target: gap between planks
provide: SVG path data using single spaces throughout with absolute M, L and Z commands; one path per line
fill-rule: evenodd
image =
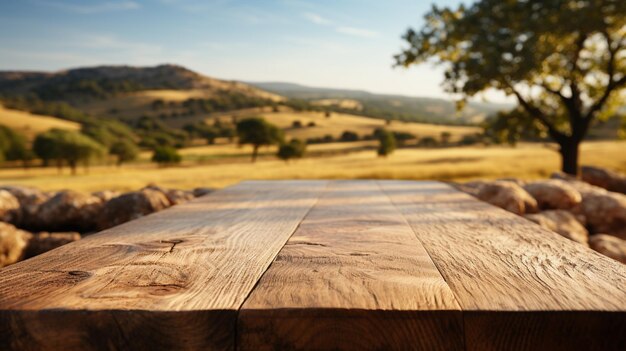
M 263 272 L 245 297 L 242 302 L 239 306 L 237 310 L 236 317 L 234 325 L 234 334 L 233 349 L 234 351 L 239 350 L 238 339 L 239 341 L 239 330 L 238 325 L 239 315 L 243 306 L 250 297 L 252 293 L 256 289 L 263 277 L 269 269 L 274 263 L 276 259 L 280 253 L 287 243 L 299 229 L 302 223 L 311 211 L 316 206 L 320 199 L 325 193 L 328 189 L 332 181 L 327 181 L 324 187 L 320 191 L 312 206 L 311 205 L 305 214 L 300 220 L 290 235 L 285 241 L 282 247 L 279 249 L 271 260 L 270 263 Z

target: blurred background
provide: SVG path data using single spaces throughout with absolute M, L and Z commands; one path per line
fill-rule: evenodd
M 0 1 L 0 266 L 30 257 L 86 235 L 183 202 L 246 179 L 424 179 L 446 181 L 481 199 L 527 218 L 570 239 L 626 263 L 626 146 L 625 137 L 626 37 L 626 0 L 472 1 L 415 1 L 197 0 L 26 0 Z

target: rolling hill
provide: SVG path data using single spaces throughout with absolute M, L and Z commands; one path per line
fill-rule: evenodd
M 167 64 L 151 67 L 111 66 L 101 66 L 66 70 L 52 73 L 46 72 L 0 71 L 0 94 L 11 96 L 18 95 L 35 94 L 40 98 L 46 100 L 61 100 L 74 102 L 96 98 L 105 98 L 125 93 L 154 90 L 163 90 L 202 91 L 206 94 L 228 91 L 229 93 L 274 100 L 282 100 L 280 96 L 266 92 L 243 83 L 214 79 L 197 73 L 180 66 Z
M 502 110 L 509 109 L 513 106 L 506 104 L 499 104 L 471 102 L 460 113 L 456 109 L 456 104 L 452 101 L 443 99 L 394 95 L 376 94 L 360 90 L 338 89 L 312 87 L 290 83 L 278 82 L 248 82 L 252 86 L 293 99 L 300 99 L 327 106 L 334 106 L 340 110 L 347 111 L 352 110 L 359 114 L 373 117 L 442 124 L 475 124 L 481 122 L 488 116 Z
M 78 123 L 69 121 L 49 116 L 34 114 L 28 112 L 10 109 L 6 108 L 0 104 L 0 124 L 8 127 L 27 137 L 31 141 L 35 135 L 54 128 L 58 129 L 79 130 L 82 126 Z

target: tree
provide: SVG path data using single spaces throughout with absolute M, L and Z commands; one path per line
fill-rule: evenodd
M 426 16 L 425 25 L 418 32 L 410 28 L 403 37 L 409 46 L 395 56 L 397 64 L 404 66 L 432 61 L 445 66 L 444 88 L 449 92 L 460 94 L 466 99 L 489 89 L 497 89 L 516 98 L 526 120 L 537 121 L 543 131 L 559 145 L 563 171 L 570 174 L 578 174 L 579 146 L 593 123 L 606 118 L 614 113 L 626 84 L 626 1 L 618 0 L 481 0 L 468 7 L 461 5 L 457 9 L 434 7 Z
M 5 126 L 0 126 L 0 150 L 1 160 L 16 161 L 22 161 L 24 167 L 27 167 L 30 161 L 34 158 L 34 154 L 29 148 L 27 139 L 22 135 Z
M 33 146 L 35 154 L 43 160 L 46 167 L 50 160 L 56 160 L 57 166 L 60 170 L 64 162 L 70 167 L 73 175 L 75 175 L 78 164 L 82 162 L 87 168 L 91 159 L 103 156 L 106 152 L 105 147 L 87 136 L 79 132 L 57 129 L 53 129 L 37 136 Z
M 251 160 L 255 163 L 258 153 L 258 149 L 262 146 L 267 146 L 281 143 L 283 139 L 283 132 L 277 127 L 267 122 L 263 118 L 254 117 L 252 118 L 247 118 L 240 121 L 236 124 L 236 128 L 239 141 L 238 140 L 239 145 L 251 144 L 253 147 L 253 151 Z
M 359 137 L 357 133 L 350 131 L 344 131 L 340 137 L 340 140 L 343 142 L 349 142 L 358 141 L 359 139 Z
M 109 150 L 109 153 L 117 157 L 117 166 L 120 167 L 123 163 L 134 160 L 138 157 L 139 152 L 139 148 L 132 142 L 128 140 L 119 140 L 112 145 Z
M 306 143 L 298 139 L 292 139 L 289 143 L 285 143 L 281 144 L 277 153 L 277 157 L 287 162 L 288 163 L 290 159 L 295 158 L 302 158 L 306 151 Z
M 206 140 L 207 144 L 211 145 L 215 143 L 215 139 L 220 136 L 220 131 L 215 127 L 210 126 L 205 123 L 198 123 L 196 124 L 188 124 L 183 127 L 183 129 L 193 136 L 197 136 L 202 138 Z
M 443 131 L 442 133 L 441 131 L 440 137 L 441 143 L 444 145 L 448 145 L 450 142 L 452 135 L 451 133 L 447 131 Z
M 395 151 L 396 147 L 396 140 L 393 133 L 388 131 L 384 129 L 382 129 L 377 132 L 379 144 L 377 151 L 378 156 L 385 157 L 389 155 Z
M 434 137 L 428 136 L 421 138 L 418 143 L 418 146 L 423 147 L 435 147 L 438 145 L 438 141 Z
M 76 174 L 78 163 L 82 162 L 88 168 L 91 159 L 101 157 L 106 154 L 106 149 L 100 144 L 83 134 L 78 132 L 68 131 L 67 132 L 59 134 L 61 136 L 59 148 L 60 156 L 69 166 L 73 175 Z
M 64 131 L 57 129 L 53 129 L 37 135 L 33 143 L 33 150 L 36 156 L 42 160 L 44 167 L 48 167 L 51 160 L 57 161 L 57 167 L 61 168 L 62 164 L 62 161 L 60 153 L 60 145 L 59 141 L 61 137 L 60 134 Z
M 177 151 L 175 148 L 168 146 L 161 146 L 155 148 L 152 158 L 152 161 L 162 166 L 180 163 L 182 159 L 181 155 Z

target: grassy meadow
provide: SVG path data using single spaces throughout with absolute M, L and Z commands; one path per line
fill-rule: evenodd
M 269 155 L 262 157 L 254 165 L 248 161 L 250 148 L 230 145 L 203 146 L 181 150 L 185 161 L 178 167 L 160 168 L 146 161 L 147 154 L 142 155 L 143 162 L 125 165 L 120 168 L 113 166 L 93 166 L 87 173 L 81 168 L 78 175 L 72 177 L 67 169 L 60 175 L 55 168 L 34 168 L 27 170 L 17 168 L 0 170 L 0 183 L 33 186 L 48 190 L 68 189 L 91 191 L 106 189 L 125 190 L 137 189 L 151 182 L 164 186 L 187 189 L 195 187 L 224 187 L 246 179 L 416 179 L 429 179 L 449 181 L 504 177 L 535 178 L 546 177 L 559 168 L 559 156 L 552 148 L 539 144 L 522 144 L 515 148 L 507 147 L 482 147 L 476 146 L 433 149 L 400 149 L 387 158 L 378 158 L 368 142 L 310 145 L 308 157 L 288 164 Z M 582 164 L 591 164 L 626 172 L 626 142 L 618 141 L 584 143 L 582 149 Z M 335 154 L 316 157 L 315 153 L 334 150 Z M 207 157 L 208 163 L 197 165 L 197 157 Z M 273 150 L 264 150 L 268 155 Z
M 33 114 L 26 112 L 6 108 L 0 104 L 0 124 L 8 127 L 14 130 L 30 139 L 32 139 L 38 134 L 53 128 L 73 130 L 80 130 L 81 125 L 78 123 L 48 116 Z

